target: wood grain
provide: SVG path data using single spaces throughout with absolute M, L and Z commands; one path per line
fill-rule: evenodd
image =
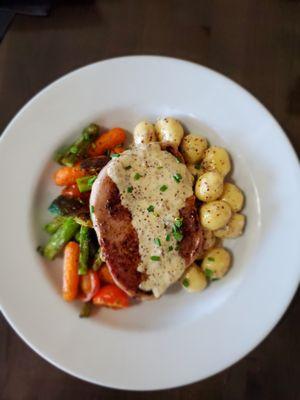
M 0 45 L 0 131 L 2 131 L 13 116 L 28 100 L 46 85 L 69 71 L 95 61 L 122 55 L 137 54 L 160 54 L 187 59 L 210 67 L 228 76 L 244 86 L 267 106 L 285 130 L 296 150 L 300 153 L 300 2 L 289 0 L 104 0 L 100 1 L 59 1 L 48 18 L 17 16 L 4 40 Z M 298 293 L 282 320 L 263 343 L 237 364 L 217 375 L 206 380 L 186 387 L 160 392 L 139 393 L 112 390 L 95 386 L 69 376 L 47 363 L 26 346 L 8 325 L 4 318 L 0 317 L 0 400 L 100 399 L 105 400 L 134 399 L 180 399 L 238 400 L 281 399 L 296 400 L 300 398 L 299 380 L 300 328 L 300 297 Z M 283 265 L 282 280 L 285 273 Z

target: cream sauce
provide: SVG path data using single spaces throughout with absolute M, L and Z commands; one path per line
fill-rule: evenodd
M 192 176 L 185 165 L 181 163 L 167 151 L 162 151 L 158 143 L 151 143 L 146 145 L 141 145 L 126 151 L 111 161 L 108 167 L 108 174 L 117 186 L 119 190 L 122 204 L 131 212 L 133 225 L 137 232 L 139 240 L 139 250 L 141 257 L 141 261 L 138 267 L 138 272 L 145 273 L 146 277 L 140 284 L 140 289 L 146 291 L 152 291 L 155 297 L 161 296 L 168 287 L 180 278 L 185 269 L 185 262 L 178 252 L 178 245 L 172 233 L 172 228 L 176 218 L 180 218 L 179 211 L 185 204 L 186 199 L 193 194 L 192 185 Z

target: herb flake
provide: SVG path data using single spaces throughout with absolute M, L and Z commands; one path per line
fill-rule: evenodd
M 168 186 L 167 185 L 163 185 L 160 187 L 160 191 L 163 192 L 165 192 L 168 188 Z
M 160 257 L 158 256 L 152 256 L 149 258 L 153 261 L 160 261 Z

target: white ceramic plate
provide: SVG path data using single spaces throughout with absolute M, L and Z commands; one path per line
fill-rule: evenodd
M 205 378 L 226 368 L 247 354 L 269 333 L 285 311 L 299 283 L 300 238 L 299 207 L 300 190 L 299 168 L 295 153 L 279 125 L 263 106 L 241 87 L 224 77 L 206 68 L 190 63 L 169 58 L 140 56 L 119 58 L 97 63 L 78 70 L 58 80 L 36 96 L 20 111 L 7 128 L 0 142 L 0 166 L 1 198 L 0 217 L 2 229 L 0 244 L 1 257 L 0 302 L 4 315 L 19 335 L 39 354 L 53 364 L 71 374 L 91 382 L 115 388 L 142 390 L 169 388 L 190 383 Z M 37 254 L 36 246 L 46 239 L 41 232 L 41 225 L 50 218 L 46 209 L 56 192 L 49 178 L 54 165 L 51 161 L 52 154 L 58 147 L 74 138 L 87 123 L 94 121 L 105 127 L 121 126 L 131 131 L 138 121 L 145 118 L 152 120 L 167 115 L 178 117 L 191 132 L 205 134 L 211 143 L 224 145 L 230 152 L 234 161 L 233 177 L 246 193 L 247 200 L 244 212 L 248 221 L 245 235 L 236 241 L 227 241 L 234 254 L 234 266 L 225 278 L 213 284 L 201 294 L 189 295 L 175 286 L 159 301 L 147 302 L 123 311 L 101 310 L 91 319 L 78 319 L 79 305 L 64 303 L 60 295 L 61 260 L 47 265 Z

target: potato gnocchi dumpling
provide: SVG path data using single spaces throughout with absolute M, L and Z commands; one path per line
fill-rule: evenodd
M 223 248 L 215 248 L 209 251 L 206 255 L 202 262 L 201 267 L 206 277 L 210 279 L 219 279 L 223 277 L 229 269 L 231 261 L 231 257 L 229 252 Z
M 235 213 L 237 214 L 233 214 L 232 218 L 229 221 L 224 227 L 214 231 L 215 236 L 219 238 L 235 238 L 241 235 L 242 235 L 245 224 L 245 216 L 241 214 Z
M 224 177 L 228 174 L 231 169 L 231 163 L 230 158 L 227 152 L 224 148 L 215 146 L 211 146 L 205 151 L 204 156 L 202 163 L 202 167 L 208 171 L 216 171 L 218 172 Z
M 198 178 L 195 187 L 195 194 L 198 199 L 204 202 L 212 201 L 218 199 L 221 195 L 223 191 L 223 178 L 217 171 L 213 171 L 206 172 Z
M 207 148 L 208 144 L 206 138 L 205 138 L 201 136 L 192 134 L 187 134 L 183 139 L 181 143 L 181 147 L 180 147 L 182 155 L 187 163 L 198 163 L 203 158 L 204 152 Z
M 182 126 L 176 119 L 169 117 L 165 118 L 163 118 L 158 120 L 155 125 L 155 127 L 157 134 L 158 140 L 161 142 L 168 142 L 172 144 L 176 147 L 178 147 L 179 146 L 184 134 L 184 131 Z
M 140 121 L 135 127 L 133 133 L 134 139 L 134 143 L 135 145 L 146 144 L 157 141 L 156 133 L 155 130 L 154 125 L 146 121 Z
M 231 183 L 225 183 L 224 186 L 223 192 L 220 198 L 220 200 L 227 202 L 230 206 L 233 212 L 237 212 L 241 210 L 243 206 L 244 200 L 244 196 L 241 190 L 235 185 Z
M 230 206 L 226 202 L 222 201 L 213 201 L 208 203 L 204 204 L 200 207 L 200 219 L 202 227 L 206 228 L 206 229 L 214 231 L 221 228 L 228 223 L 230 219 L 232 214 Z
M 201 268 L 194 263 L 186 270 L 186 271 L 181 279 L 181 283 L 184 288 L 189 292 L 199 292 L 205 289 L 207 285 L 207 280 L 205 275 Z

